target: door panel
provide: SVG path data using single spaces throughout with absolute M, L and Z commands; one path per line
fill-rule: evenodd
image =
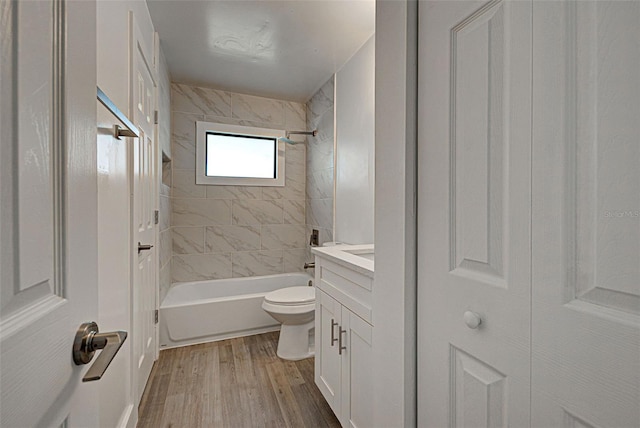
M 1 206 L 0 211 L 1 284 L 0 333 L 0 426 L 60 425 L 64 422 L 69 426 L 97 426 L 97 405 L 94 390 L 81 382 L 81 376 L 89 366 L 75 366 L 71 352 L 76 331 L 82 322 L 95 320 L 97 316 L 97 266 L 96 236 L 97 224 L 95 126 L 95 3 L 89 1 L 71 6 L 65 1 L 16 2 L 2 0 L 0 4 L 0 121 Z
M 502 182 L 504 174 L 504 151 L 508 136 L 504 132 L 505 109 L 509 104 L 502 102 L 506 89 L 502 83 L 507 59 L 504 52 L 505 22 L 505 3 L 494 2 L 469 16 L 451 29 L 451 131 L 450 148 L 451 152 L 450 169 L 451 190 L 450 205 L 450 231 L 451 273 L 482 282 L 495 287 L 506 287 L 504 275 L 503 207 L 506 197 Z
M 507 426 L 506 415 L 503 411 L 506 407 L 506 377 L 501 373 L 459 349 L 452 347 L 450 357 L 452 397 L 455 397 L 455 402 L 450 403 L 454 407 L 451 416 L 454 420 L 453 426 L 463 425 L 473 427 L 487 426 L 492 427 L 502 427 Z
M 419 33 L 418 246 L 418 421 L 421 426 L 529 426 L 530 290 L 530 171 L 531 3 L 495 0 L 488 2 L 439 1 L 421 3 Z M 478 313 L 482 321 L 478 328 L 468 328 L 463 318 L 466 312 Z
M 640 427 L 640 221 L 640 88 L 638 77 L 640 66 L 639 32 L 640 2 L 534 2 L 534 113 L 533 225 L 532 418 L 534 426 L 583 426 Z
M 640 202 L 640 145 L 638 140 L 640 128 L 636 120 L 640 115 L 640 87 L 636 71 L 640 66 L 639 30 L 640 5 L 636 3 L 616 4 L 609 2 L 592 2 L 584 4 L 568 3 L 565 8 L 567 28 L 572 33 L 567 36 L 567 48 L 573 48 L 575 53 L 575 68 L 568 77 L 566 84 L 575 98 L 575 111 L 566 125 L 576 128 L 567 155 L 571 160 L 565 176 L 575 184 L 575 193 L 570 199 L 572 230 L 570 239 L 576 243 L 574 265 L 579 266 L 576 276 L 566 285 L 570 288 L 567 301 L 577 299 L 635 314 L 640 315 L 639 261 L 640 245 L 638 222 Z

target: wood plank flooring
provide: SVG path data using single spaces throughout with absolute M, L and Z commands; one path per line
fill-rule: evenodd
M 314 383 L 314 358 L 294 362 L 280 359 L 276 356 L 278 332 L 264 334 L 160 351 L 160 358 L 155 364 L 140 405 L 138 427 L 163 428 L 227 427 L 234 428 L 271 427 L 340 427 L 339 422 Z

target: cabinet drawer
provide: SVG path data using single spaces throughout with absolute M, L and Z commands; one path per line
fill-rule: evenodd
M 371 294 L 373 283 L 373 279 L 348 269 L 335 263 L 316 257 L 316 266 L 317 286 L 367 322 L 371 323 L 372 316 L 371 303 Z

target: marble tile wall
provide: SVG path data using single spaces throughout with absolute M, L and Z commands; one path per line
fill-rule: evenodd
M 169 185 L 171 177 L 167 177 L 167 172 L 170 176 L 170 167 L 163 163 L 162 175 L 159 191 L 159 265 L 159 292 L 160 302 L 163 300 L 171 285 L 171 265 L 172 247 L 171 214 L 171 189 Z M 171 106 L 170 95 L 171 85 L 169 72 L 165 57 L 160 49 L 159 76 L 159 127 L 158 140 L 160 148 L 166 158 L 171 158 Z
M 195 122 L 199 120 L 220 123 L 252 126 L 276 129 L 303 130 L 306 125 L 306 110 L 304 104 L 234 93 L 213 89 L 173 83 L 171 87 L 172 117 L 172 171 L 171 186 L 172 214 L 171 219 L 172 241 L 171 274 L 172 282 L 252 276 L 302 271 L 307 249 L 306 218 L 306 149 L 304 144 L 286 146 L 286 178 L 284 187 L 215 186 L 195 184 Z
M 318 135 L 314 137 L 308 137 L 306 168 L 307 172 L 305 209 L 307 236 L 311 234 L 311 229 L 318 229 L 320 244 L 333 240 L 334 165 L 334 80 L 332 76 L 313 96 L 306 104 L 307 118 L 307 129 L 318 129 Z M 312 262 L 313 258 L 308 250 L 306 259 Z

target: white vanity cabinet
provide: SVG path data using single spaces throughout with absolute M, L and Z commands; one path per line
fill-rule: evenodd
M 369 271 L 361 266 L 352 266 L 346 261 L 329 257 L 314 250 L 316 257 L 316 302 L 315 327 L 316 335 L 315 382 L 341 423 L 342 427 L 373 427 L 372 394 L 372 335 L 370 295 L 373 284 L 373 269 Z

